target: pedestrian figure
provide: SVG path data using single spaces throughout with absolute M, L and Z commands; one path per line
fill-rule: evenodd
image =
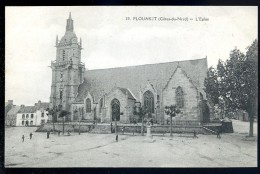
M 220 139 L 221 139 L 220 132 L 220 130 L 218 130 L 217 133 L 217 138 Z
M 169 123 L 169 119 L 167 119 L 167 126 Z
M 123 135 L 124 135 L 124 125 L 121 130 Z
M 195 129 L 193 133 L 194 134 L 193 138 L 198 138 L 196 134 L 196 133 Z
M 110 125 L 111 127 L 111 133 L 113 133 L 113 126 L 112 121 Z
M 62 131 L 58 131 L 58 136 L 60 136 L 60 132 Z
M 68 136 L 70 136 L 70 130 L 66 131 L 68 132 Z
M 24 135 L 22 135 L 22 142 L 24 142 Z
M 48 130 L 47 133 L 47 139 L 49 139 L 50 132 Z
M 153 125 L 153 119 L 150 120 L 152 127 Z
M 118 143 L 118 135 L 116 135 L 116 140 Z
M 138 123 L 137 122 L 135 118 L 134 121 L 134 125 Z
M 34 134 L 30 133 L 30 139 L 32 139 L 32 135 Z

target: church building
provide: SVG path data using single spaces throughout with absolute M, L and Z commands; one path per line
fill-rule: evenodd
M 165 106 L 176 104 L 181 111 L 175 119 L 178 122 L 197 122 L 198 124 L 209 121 L 209 109 L 208 104 L 204 90 L 204 83 L 207 73 L 207 58 L 203 58 L 194 60 L 177 61 L 164 63 L 133 66 L 106 69 L 88 70 L 85 69 L 85 64 L 81 62 L 82 39 L 79 40 L 74 31 L 73 21 L 70 14 L 67 22 L 65 35 L 59 40 L 57 35 L 56 42 L 56 60 L 51 63 L 52 73 L 52 81 L 50 103 L 50 107 L 59 106 L 63 109 L 70 111 L 71 115 L 68 121 L 91 121 L 95 120 L 98 122 L 108 123 L 116 119 L 121 123 L 131 123 L 134 117 L 133 112 L 133 108 L 137 102 L 146 107 L 154 122 L 164 124 L 168 118 L 164 111 Z

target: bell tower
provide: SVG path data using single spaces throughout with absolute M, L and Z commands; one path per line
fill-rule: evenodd
M 71 12 L 67 21 L 65 34 L 60 40 L 56 36 L 56 60 L 51 62 L 52 76 L 51 94 L 50 99 L 50 106 L 51 108 L 55 106 L 60 107 L 64 110 L 69 111 L 71 102 L 75 100 L 77 93 L 79 85 L 83 82 L 85 69 L 85 65 L 81 61 L 81 57 L 82 43 L 81 38 L 79 42 L 74 30 L 73 21 L 71 17 Z

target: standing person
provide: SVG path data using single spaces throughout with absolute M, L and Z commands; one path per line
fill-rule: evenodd
M 62 131 L 58 130 L 58 136 L 60 136 L 60 132 Z
M 118 135 L 116 135 L 116 140 L 118 143 Z
M 112 121 L 110 125 L 111 127 L 111 133 L 113 133 L 113 126 Z
M 22 142 L 24 142 L 24 135 L 22 135 Z
M 221 139 L 220 132 L 220 130 L 218 130 L 217 133 L 217 138 L 220 139 Z
M 196 134 L 196 133 L 195 129 L 193 133 L 194 134 L 193 138 L 198 138 Z
M 50 132 L 48 130 L 47 132 L 47 139 L 49 139 L 49 136 Z
M 30 139 L 32 139 L 32 135 L 34 134 L 30 133 Z
M 122 134 L 124 135 L 124 125 L 121 129 Z

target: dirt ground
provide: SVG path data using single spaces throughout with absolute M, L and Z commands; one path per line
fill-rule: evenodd
M 114 134 L 95 134 L 83 133 L 79 136 L 78 133 L 71 133 L 71 136 L 55 135 L 51 134 L 48 140 L 46 133 L 42 133 L 34 132 L 37 128 L 14 127 L 5 129 L 5 166 L 8 167 L 257 167 L 257 141 L 246 141 L 242 140 L 248 133 L 250 123 L 233 120 L 234 133 L 221 135 L 221 139 L 217 139 L 215 135 L 198 135 L 198 138 L 191 138 L 192 135 L 182 136 L 178 134 L 174 134 L 172 138 L 168 135 L 163 136 L 159 135 L 153 136 L 154 142 L 144 141 L 147 138 L 139 135 L 119 135 L 119 141 L 116 143 Z M 254 125 L 254 135 L 257 136 L 257 122 Z M 30 131 L 33 133 L 33 137 L 30 141 L 29 136 Z M 25 141 L 22 143 L 22 135 L 25 134 Z

